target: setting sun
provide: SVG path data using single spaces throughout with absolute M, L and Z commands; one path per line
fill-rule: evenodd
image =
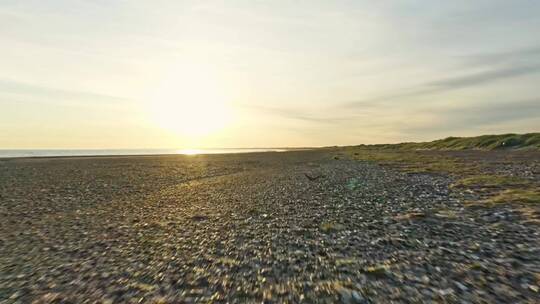
M 232 110 L 227 96 L 219 81 L 215 79 L 215 75 L 200 67 L 181 66 L 171 73 L 152 91 L 148 99 L 148 110 L 153 121 L 162 128 L 170 132 L 189 138 L 197 138 L 221 132 L 232 121 Z

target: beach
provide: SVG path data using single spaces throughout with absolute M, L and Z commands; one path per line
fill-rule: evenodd
M 274 303 L 305 303 L 456 302 L 470 303 L 535 302 L 540 299 L 540 231 L 538 205 L 500 204 L 488 207 L 466 205 L 466 201 L 482 199 L 474 192 L 452 189 L 455 177 L 445 174 L 405 172 L 373 161 L 357 160 L 340 148 L 299 151 L 234 154 L 91 157 L 21 158 L 0 159 L 0 302 L 5 303 Z M 493 170 L 504 170 L 535 183 L 540 176 L 539 153 L 522 154 L 509 152 L 470 152 L 467 157 L 488 162 Z

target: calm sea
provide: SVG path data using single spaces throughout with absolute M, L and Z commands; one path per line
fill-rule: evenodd
M 262 152 L 280 152 L 287 151 L 287 149 L 275 148 L 246 148 L 244 149 L 186 149 L 182 150 L 174 149 L 90 149 L 86 150 L 82 149 L 63 150 L 57 149 L 44 149 L 36 150 L 26 149 L 14 150 L 0 149 L 0 158 L 27 157 L 41 157 L 64 156 L 93 156 L 116 155 L 151 155 L 174 154 L 190 155 L 203 154 L 216 154 L 239 153 Z

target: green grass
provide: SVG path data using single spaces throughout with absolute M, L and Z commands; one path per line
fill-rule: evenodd
M 427 142 L 413 143 L 415 142 L 394 144 L 367 145 L 361 145 L 361 147 L 375 147 L 379 149 L 392 150 L 489 150 L 508 149 L 531 150 L 540 150 L 540 133 L 530 133 L 526 134 L 512 134 L 490 135 L 485 135 L 473 137 L 450 137 L 443 139 Z
M 448 156 L 434 155 L 427 154 L 422 151 L 397 151 L 374 148 L 352 148 L 349 152 L 352 158 L 359 160 L 376 162 L 376 163 L 392 167 L 408 173 L 443 173 L 453 175 L 470 175 L 479 173 L 477 164 L 464 162 L 457 158 Z
M 515 203 L 540 204 L 540 189 L 536 188 L 522 189 L 511 189 L 503 191 L 489 198 L 484 202 L 488 203 L 492 203 L 496 204 L 501 203 Z
M 489 174 L 488 167 L 497 165 L 494 163 L 477 161 L 473 158 L 460 157 L 454 153 L 435 153 L 430 151 L 465 150 L 496 150 L 500 149 L 517 150 L 531 150 L 540 151 L 540 133 L 531 133 L 520 135 L 513 134 L 497 135 L 488 135 L 466 138 L 452 137 L 425 143 L 407 143 L 388 145 L 363 145 L 351 147 L 344 147 L 341 151 L 356 160 L 372 162 L 408 173 L 434 173 L 452 176 L 457 181 L 450 187 L 455 191 L 460 192 L 464 190 L 474 192 L 485 198 L 480 203 L 538 203 L 540 196 L 539 184 L 533 181 L 513 176 Z
M 428 149 L 462 150 L 471 149 L 487 150 L 506 149 L 528 149 L 535 150 L 540 149 L 540 133 L 530 133 L 521 135 L 517 134 L 489 135 L 486 135 L 474 137 L 453 137 L 422 144 L 421 145 Z
M 452 187 L 457 188 L 503 188 L 525 186 L 529 185 L 531 181 L 521 178 L 512 176 L 490 175 L 483 174 L 479 175 L 475 175 L 468 177 L 460 179 L 453 184 Z

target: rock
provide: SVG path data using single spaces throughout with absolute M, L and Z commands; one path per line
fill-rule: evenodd
M 340 298 L 340 302 L 346 304 L 364 304 L 369 302 L 358 292 L 347 288 L 340 288 L 339 292 Z
M 352 298 L 354 302 L 359 304 L 368 303 L 367 299 L 364 298 L 360 293 L 356 291 L 352 291 Z
M 339 291 L 341 303 L 348 304 L 352 304 L 353 302 L 352 292 L 349 290 L 345 288 L 343 288 Z
M 209 219 L 209 217 L 204 215 L 195 215 L 190 217 L 190 219 L 193 221 L 205 221 Z
M 442 296 L 446 296 L 450 295 L 454 293 L 454 290 L 451 288 L 447 288 L 445 289 L 441 289 L 437 290 L 437 293 Z
M 454 282 L 457 287 L 462 291 L 464 292 L 469 290 L 468 289 L 465 285 L 464 285 L 459 282 Z

